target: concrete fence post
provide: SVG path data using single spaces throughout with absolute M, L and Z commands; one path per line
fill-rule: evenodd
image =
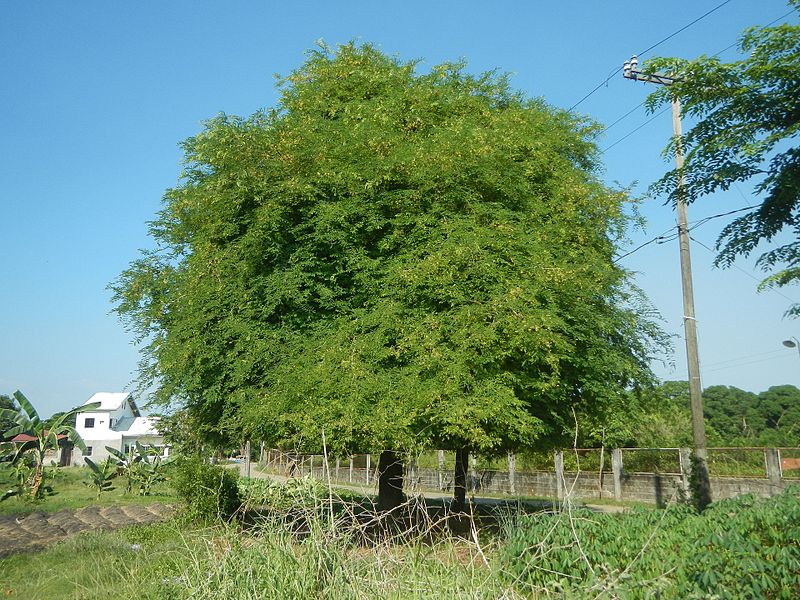
M 508 452 L 508 473 L 509 491 L 512 495 L 516 493 L 515 479 L 516 467 L 515 469 L 516 461 L 515 452 Z
M 370 481 L 371 459 L 371 455 L 367 453 L 366 458 L 366 484 L 369 485 Z
M 477 460 L 475 455 L 469 452 L 469 488 L 472 494 L 476 493 L 478 486 L 478 482 L 476 470 L 476 464 Z
M 250 478 L 251 474 L 251 444 L 249 438 L 245 444 L 245 458 L 244 456 L 245 464 L 245 471 L 246 477 Z
M 621 449 L 612 449 L 612 471 L 614 487 L 614 496 L 616 500 L 621 500 L 622 496 L 623 459 Z
M 765 461 L 767 477 L 772 485 L 780 486 L 782 477 L 781 468 L 781 463 L 779 450 L 776 448 L 765 448 Z
M 349 457 L 349 464 L 348 483 L 352 483 L 353 479 L 353 475 L 354 465 L 353 457 L 351 454 Z
M 335 461 L 335 470 L 334 479 L 338 481 L 339 479 L 340 463 L 340 459 L 338 456 Z
M 683 491 L 686 495 L 687 499 L 691 494 L 690 484 L 691 470 L 691 448 L 679 448 L 679 465 L 681 477 L 681 483 Z
M 554 460 L 557 496 L 558 500 L 564 500 L 565 496 L 565 484 L 564 471 L 563 452 L 559 450 L 554 453 Z
M 444 454 L 444 450 L 438 450 L 438 474 L 437 472 L 438 480 L 438 486 L 439 490 L 444 490 L 444 469 L 445 463 Z

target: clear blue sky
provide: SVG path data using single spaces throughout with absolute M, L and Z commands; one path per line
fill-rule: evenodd
M 0 341 L 0 394 L 21 388 L 46 415 L 83 402 L 94 392 L 127 389 L 139 358 L 129 336 L 112 314 L 107 284 L 149 243 L 145 226 L 159 208 L 162 191 L 176 184 L 181 168 L 179 142 L 201 130 L 202 122 L 220 112 L 245 115 L 276 103 L 273 74 L 289 74 L 319 38 L 332 45 L 353 39 L 372 42 L 403 59 L 423 58 L 423 67 L 464 57 L 473 73 L 495 68 L 512 73 L 514 87 L 568 109 L 633 54 L 647 48 L 719 4 L 722 0 L 526 2 L 257 2 L 253 1 L 37 2 L 6 0 L 0 6 L 0 215 L 2 222 Z M 741 262 L 741 270 L 713 270 L 710 251 L 693 247 L 703 385 L 728 384 L 755 391 L 785 382 L 800 385 L 800 356 L 779 343 L 791 335 L 800 337 L 800 322 L 781 318 L 790 301 L 774 293 L 757 294 L 752 263 Z M 745 26 L 768 23 L 790 10 L 782 0 L 734 0 L 650 53 L 688 57 L 716 52 L 732 44 Z M 671 131 L 668 113 L 605 152 L 606 179 L 643 189 L 669 166 L 659 154 Z M 663 317 L 669 333 L 682 333 L 677 244 L 651 245 L 624 260 Z M 608 125 L 642 101 L 650 89 L 616 76 L 577 109 Z M 634 233 L 632 247 L 673 226 L 672 210 L 653 199 L 642 206 L 648 230 Z M 690 207 L 690 220 L 753 203 L 745 187 Z M 602 136 L 600 148 L 611 145 L 649 118 L 641 107 Z M 684 378 L 683 339 L 676 338 L 675 367 L 654 367 L 663 378 Z M 717 219 L 694 232 L 698 239 L 711 246 L 726 219 Z M 729 50 L 721 56 L 733 60 L 736 51 Z M 799 289 L 784 292 L 800 300 Z

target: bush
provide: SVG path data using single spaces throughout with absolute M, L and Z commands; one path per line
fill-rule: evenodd
M 173 484 L 178 496 L 185 502 L 184 515 L 191 520 L 206 523 L 218 520 L 230 520 L 239 509 L 241 504 L 238 488 L 238 474 L 230 470 L 217 465 L 210 465 L 193 458 L 180 460 L 175 467 Z
M 667 597 L 684 598 L 800 598 L 800 488 L 795 488 L 769 499 L 760 499 L 750 495 L 715 503 L 701 515 L 686 506 L 674 506 L 661 511 L 641 510 L 623 514 L 596 514 L 582 510 L 554 515 L 535 515 L 518 518 L 508 530 L 508 538 L 501 552 L 501 564 L 508 577 L 519 582 L 527 593 L 549 591 L 567 595 L 588 592 L 633 598 Z
M 268 479 L 243 479 L 239 481 L 239 489 L 244 503 L 250 506 L 266 506 L 273 509 L 283 510 L 294 509 L 312 509 L 321 505 L 327 494 L 327 489 L 319 482 L 310 476 L 290 479 L 283 483 L 279 483 Z

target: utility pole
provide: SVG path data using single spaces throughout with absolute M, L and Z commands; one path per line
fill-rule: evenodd
M 696 484 L 693 490 L 695 505 L 702 510 L 711 502 L 711 491 L 709 478 L 699 362 L 690 251 L 690 245 L 684 177 L 682 173 L 684 158 L 681 140 L 682 134 L 680 112 L 680 102 L 677 96 L 672 96 L 672 114 L 673 134 L 675 138 L 675 158 L 678 177 L 677 184 L 677 201 L 676 205 L 683 299 L 685 340 L 688 369 L 694 450 L 693 478 Z M 675 82 L 676 78 L 658 74 L 647 74 L 638 70 L 638 58 L 634 56 L 623 65 L 623 76 L 631 80 L 669 86 Z

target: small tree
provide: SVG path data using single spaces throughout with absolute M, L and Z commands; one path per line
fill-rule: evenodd
M 97 500 L 102 492 L 106 491 L 110 491 L 114 488 L 111 482 L 118 474 L 115 461 L 109 457 L 99 466 L 87 456 L 83 458 L 90 470 L 90 481 L 83 483 L 88 486 L 93 487 L 97 490 Z
M 135 445 L 129 448 L 126 454 L 113 447 L 107 446 L 105 448 L 110 454 L 109 458 L 113 457 L 119 474 L 126 477 L 126 483 L 125 494 L 131 493 L 136 476 L 135 465 L 142 458 L 137 454 Z
M 52 421 L 47 428 L 34 407 L 21 391 L 17 390 L 12 395 L 17 404 L 16 409 L 0 408 L 0 418 L 12 419 L 15 425 L 3 433 L 4 437 L 9 439 L 19 434 L 26 434 L 34 439 L 21 442 L 16 445 L 11 461 L 15 466 L 21 462 L 31 461 L 31 474 L 24 486 L 32 499 L 38 499 L 41 494 L 41 486 L 44 478 L 45 456 L 49 451 L 59 449 L 59 437 L 64 436 L 81 450 L 86 451 L 86 445 L 71 423 L 75 414 L 98 407 L 100 403 L 93 403 L 74 408 Z
M 131 480 L 139 486 L 139 495 L 148 496 L 153 485 L 157 484 L 165 479 L 162 457 L 158 449 L 151 446 L 143 446 L 137 441 L 135 445 L 136 453 L 136 458 L 130 468 L 132 473 Z

